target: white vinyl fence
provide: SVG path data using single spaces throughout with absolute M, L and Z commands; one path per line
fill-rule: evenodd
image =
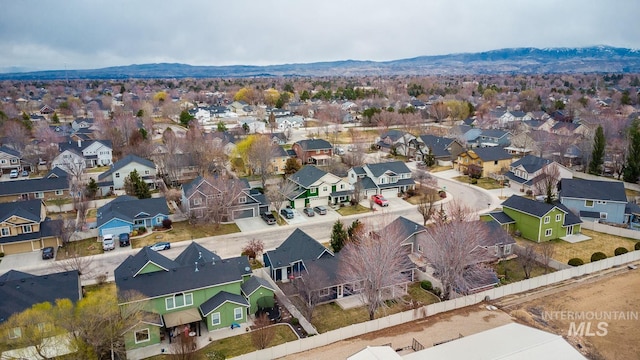
M 520 293 L 573 278 L 607 269 L 624 264 L 640 260 L 640 251 L 633 251 L 622 255 L 613 257 L 599 261 L 524 280 L 495 288 L 475 294 L 433 304 L 366 322 L 352 325 L 317 335 L 242 355 L 233 359 L 249 360 L 273 359 L 331 344 L 331 343 L 402 324 L 440 313 L 480 303 L 486 298 L 491 299 L 496 299 L 506 296 Z

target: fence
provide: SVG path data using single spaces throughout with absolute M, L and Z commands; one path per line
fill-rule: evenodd
M 640 251 L 635 251 L 609 258 L 580 266 L 567 269 L 498 287 L 478 293 L 429 305 L 416 309 L 395 314 L 385 317 L 349 326 L 306 338 L 257 351 L 234 358 L 240 360 L 257 360 L 271 358 L 277 358 L 331 344 L 338 341 L 395 326 L 437 314 L 477 304 L 487 299 L 495 299 L 524 292 L 541 287 L 561 282 L 569 279 L 596 272 L 640 260 Z
M 584 221 L 581 225 L 582 229 L 592 230 L 598 232 L 609 234 L 617 236 L 630 238 L 640 240 L 640 230 L 634 230 L 607 225 L 596 222 Z

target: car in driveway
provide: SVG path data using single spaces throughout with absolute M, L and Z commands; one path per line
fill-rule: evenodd
M 276 224 L 276 219 L 274 215 L 270 212 L 263 212 L 262 214 L 261 212 L 261 217 L 268 225 L 272 225 Z
M 171 247 L 169 242 L 158 242 L 151 246 L 150 245 L 150 249 L 154 251 L 160 251 L 170 249 L 170 247 Z
M 130 238 L 129 233 L 121 233 L 119 236 L 119 246 L 121 247 L 125 247 L 130 245 Z
M 115 248 L 115 241 L 112 234 L 105 234 L 103 237 L 103 250 L 105 251 L 114 250 Z
M 280 210 L 280 214 L 287 219 L 292 219 L 294 218 L 294 214 L 293 210 L 288 208 L 285 208 Z
M 22 178 L 23 177 L 27 177 L 29 176 L 29 172 L 27 170 L 23 170 L 21 173 Z
M 14 169 L 12 170 L 11 170 L 10 174 L 10 178 L 17 178 L 19 174 L 18 171 L 19 170 Z
M 304 214 L 308 216 L 308 217 L 312 217 L 315 216 L 315 213 L 313 209 L 309 207 L 305 207 L 303 210 Z
M 383 195 L 379 194 L 375 194 L 377 195 L 372 195 L 371 198 L 375 203 L 383 207 L 387 207 L 389 204 L 389 202 Z
M 53 247 L 44 247 L 42 250 L 42 259 L 44 260 L 49 259 L 53 259 L 55 256 L 55 251 Z
M 313 209 L 314 211 L 320 215 L 326 215 L 327 211 L 327 209 L 323 206 L 315 206 Z

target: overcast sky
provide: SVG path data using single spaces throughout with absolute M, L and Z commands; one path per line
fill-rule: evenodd
M 61 69 L 85 69 L 144 63 L 173 62 L 195 65 L 261 65 L 343 60 L 347 59 L 385 61 L 419 56 L 482 51 L 513 47 L 579 47 L 595 45 L 640 48 L 640 0 L 509 0 L 499 1 L 465 0 L 228 0 L 224 1 L 160 0 L 6 0 L 0 5 L 0 70 L 16 67 L 32 70 Z

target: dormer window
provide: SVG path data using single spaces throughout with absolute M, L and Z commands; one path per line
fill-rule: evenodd
M 22 233 L 31 233 L 32 231 L 32 226 L 30 225 L 23 225 L 22 228 Z
M 245 196 L 241 196 L 240 198 L 239 196 L 238 202 L 241 203 L 246 203 L 247 199 Z

